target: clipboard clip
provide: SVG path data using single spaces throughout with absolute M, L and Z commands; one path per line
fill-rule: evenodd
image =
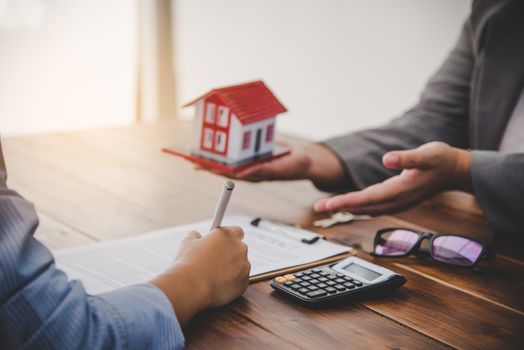
M 272 220 L 259 218 L 255 218 L 250 224 L 255 227 L 262 229 L 267 230 L 273 233 L 284 235 L 288 238 L 299 241 L 306 244 L 313 244 L 323 238 L 323 236 L 317 233 L 294 226 L 289 225 L 285 224 Z

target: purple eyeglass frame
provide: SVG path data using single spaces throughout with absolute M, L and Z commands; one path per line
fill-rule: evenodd
M 460 267 L 474 267 L 478 264 L 480 260 L 494 257 L 494 253 L 488 250 L 485 244 L 484 244 L 479 241 L 463 235 L 448 233 L 435 233 L 419 231 L 410 228 L 402 227 L 388 227 L 377 231 L 375 235 L 373 249 L 371 253 L 372 256 L 383 258 L 396 258 L 405 257 L 412 255 L 420 250 L 421 243 L 425 239 L 429 239 L 429 254 L 432 260 L 451 266 Z M 437 237 L 450 236 L 464 238 L 480 245 L 482 249 L 477 258 L 472 264 L 468 265 L 451 263 L 440 260 L 434 258 L 433 251 L 433 242 Z M 394 230 L 405 230 L 418 235 L 417 240 L 411 249 L 404 254 L 396 255 L 383 255 L 375 253 L 375 249 L 380 242 L 382 234 L 392 231 Z

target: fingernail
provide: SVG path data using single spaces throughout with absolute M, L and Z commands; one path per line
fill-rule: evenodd
M 395 165 L 399 163 L 400 161 L 400 157 L 396 154 L 392 153 L 388 153 L 384 155 L 383 162 L 391 165 Z
M 324 207 L 323 203 L 319 201 L 315 203 L 313 209 L 317 212 L 323 211 L 323 207 Z

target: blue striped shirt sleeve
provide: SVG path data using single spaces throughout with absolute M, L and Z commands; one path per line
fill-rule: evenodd
M 5 186 L 6 175 L 0 146 L 0 349 L 180 349 L 184 347 L 184 337 L 171 304 L 163 292 L 151 284 L 141 284 L 98 295 L 87 295 L 80 281 L 69 281 L 64 273 L 56 268 L 51 252 L 32 236 L 39 222 L 34 207 Z

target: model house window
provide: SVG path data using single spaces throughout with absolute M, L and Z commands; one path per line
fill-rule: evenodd
M 242 149 L 248 149 L 250 147 L 251 137 L 251 131 L 248 131 L 244 132 L 243 136 Z
M 213 130 L 209 128 L 204 128 L 204 138 L 203 147 L 207 149 L 211 149 L 213 145 Z
M 205 105 L 207 106 L 206 109 L 205 121 L 210 124 L 213 124 L 215 120 L 215 111 L 216 105 L 213 103 L 209 103 L 209 102 Z
M 218 111 L 218 117 L 217 122 L 218 126 L 222 127 L 227 128 L 228 124 L 228 120 L 229 108 L 225 106 L 219 106 Z
M 215 134 L 215 150 L 219 152 L 224 152 L 226 147 L 227 134 L 226 133 L 221 131 L 217 131 Z
M 267 126 L 266 135 L 266 142 L 272 142 L 274 137 L 274 124 L 272 124 Z

